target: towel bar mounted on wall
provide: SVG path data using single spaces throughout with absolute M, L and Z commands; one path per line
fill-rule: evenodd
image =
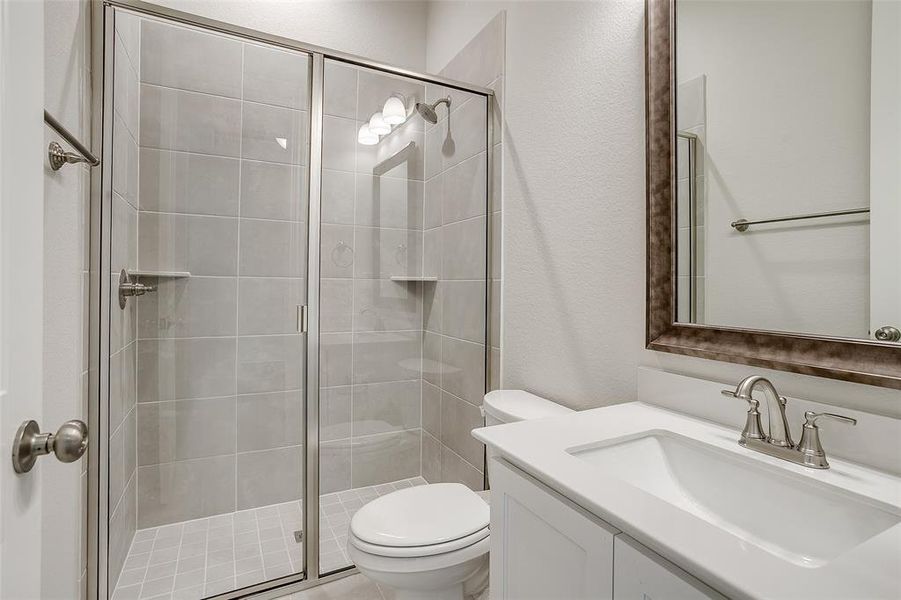
M 78 151 L 78 153 L 68 152 L 57 142 L 53 141 L 49 144 L 48 151 L 48 157 L 51 168 L 55 171 L 59 170 L 64 164 L 81 163 L 87 163 L 92 167 L 100 164 L 100 160 L 95 156 L 70 132 L 54 117 L 46 110 L 44 110 L 44 122 L 52 128 L 63 137 L 66 141 Z
M 745 232 L 752 225 L 764 224 L 817 218 L 870 213 L 870 208 L 855 208 L 850 209 L 817 213 L 804 214 L 800 215 L 782 217 L 749 221 L 745 219 L 740 219 L 732 222 L 729 226 L 740 232 Z

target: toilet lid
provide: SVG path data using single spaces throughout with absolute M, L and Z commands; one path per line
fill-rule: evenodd
M 486 527 L 473 534 L 451 541 L 432 545 L 403 547 L 397 546 L 386 546 L 368 543 L 361 540 L 351 533 L 347 542 L 354 547 L 370 554 L 386 557 L 409 558 L 422 558 L 451 552 L 471 547 L 488 538 L 490 534 L 490 528 Z
M 489 507 L 484 501 L 467 487 L 456 483 L 439 483 L 402 489 L 373 500 L 359 509 L 352 519 L 350 528 L 353 535 L 361 541 L 380 546 L 397 547 L 423 546 L 440 544 L 470 536 L 489 526 Z

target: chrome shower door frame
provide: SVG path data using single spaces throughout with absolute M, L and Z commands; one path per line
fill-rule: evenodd
M 88 473 L 88 599 L 105 600 L 109 597 L 108 572 L 109 466 L 109 330 L 110 306 L 112 158 L 114 27 L 116 9 L 308 54 L 312 59 L 311 75 L 309 192 L 307 220 L 306 273 L 307 330 L 305 336 L 305 364 L 297 367 L 305 370 L 304 410 L 305 414 L 303 498 L 304 514 L 304 571 L 215 596 L 215 600 L 233 600 L 252 596 L 261 600 L 275 598 L 357 573 L 355 566 L 321 577 L 319 565 L 319 414 L 320 232 L 324 63 L 327 59 L 480 95 L 487 101 L 486 120 L 486 245 L 485 392 L 490 388 L 491 370 L 499 367 L 491 363 L 490 321 L 491 263 L 500 258 L 491 256 L 492 216 L 496 200 L 493 196 L 495 169 L 493 155 L 494 93 L 491 89 L 389 65 L 361 57 L 308 44 L 136 0 L 93 0 L 91 4 L 92 42 L 92 148 L 102 148 L 101 169 L 92 170 L 90 225 L 90 327 L 89 423 L 92 433 Z

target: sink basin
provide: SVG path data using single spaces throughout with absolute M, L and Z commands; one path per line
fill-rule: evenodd
M 653 430 L 617 439 L 566 449 L 569 454 L 594 466 L 606 476 L 615 478 L 669 503 L 781 558 L 805 567 L 819 567 L 900 522 L 901 515 L 895 508 L 749 457 L 724 451 L 708 444 L 667 431 Z

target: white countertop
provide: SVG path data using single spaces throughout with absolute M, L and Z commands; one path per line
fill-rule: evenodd
M 822 565 L 804 566 L 785 560 L 655 496 L 609 475 L 566 451 L 574 447 L 602 442 L 651 430 L 667 431 L 703 442 L 725 452 L 749 457 L 798 477 L 809 478 L 888 505 L 901 516 L 901 478 L 845 461 L 830 458 L 831 470 L 814 470 L 743 448 L 737 444 L 739 431 L 641 403 L 633 402 L 551 418 L 476 429 L 472 435 L 497 450 L 506 459 L 593 514 L 626 533 L 728 596 L 735 598 L 784 598 L 789 599 L 820 598 L 852 599 L 901 598 L 901 522 Z M 779 511 L 779 498 L 773 498 L 771 503 L 757 508 L 761 519 L 766 519 L 769 511 Z

